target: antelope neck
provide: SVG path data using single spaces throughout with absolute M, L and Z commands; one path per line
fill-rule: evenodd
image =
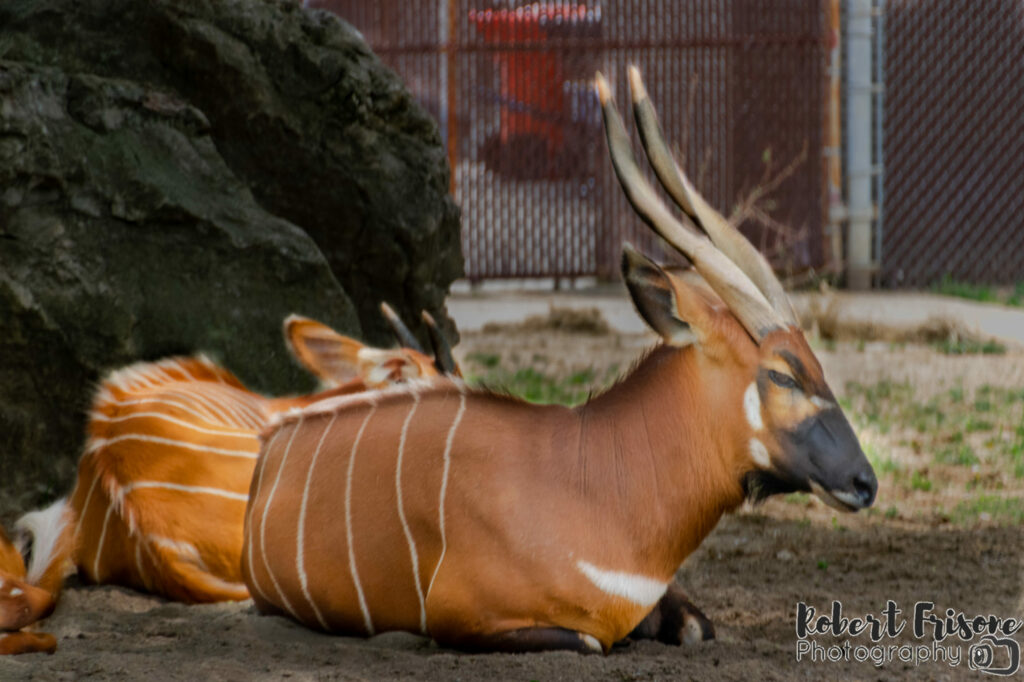
M 696 351 L 660 346 L 643 359 L 630 375 L 603 394 L 573 411 L 577 421 L 576 457 L 566 457 L 574 466 L 570 475 L 582 494 L 592 499 L 595 505 L 613 511 L 615 517 L 635 528 L 635 552 L 671 575 L 716 525 L 722 514 L 738 507 L 744 498 L 737 463 L 737 444 L 747 438 L 736 438 L 731 420 L 741 413 L 741 394 L 737 393 L 734 414 L 722 413 L 725 406 L 714 403 L 728 392 L 709 390 L 696 366 Z M 745 420 L 739 428 L 748 429 Z

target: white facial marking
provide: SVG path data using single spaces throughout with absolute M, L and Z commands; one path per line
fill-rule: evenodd
M 822 410 L 830 409 L 836 407 L 835 403 L 817 396 L 811 396 L 809 400 L 815 406 Z
M 751 438 L 749 445 L 751 456 L 757 466 L 764 469 L 771 468 L 771 462 L 769 454 L 764 444 L 758 438 Z
M 24 593 L 22 589 L 18 587 L 15 587 L 10 590 L 9 595 L 9 596 L 13 597 L 17 597 L 20 596 Z
M 667 583 L 641 575 L 601 569 L 583 560 L 579 560 L 576 565 L 578 569 L 596 586 L 602 591 L 608 594 L 624 598 L 643 607 L 651 607 L 659 601 L 667 589 Z
M 764 425 L 761 413 L 761 404 L 756 381 L 750 384 L 744 393 L 743 404 L 745 414 L 748 422 L 754 431 L 759 431 L 763 429 Z
M 603 648 L 599 641 L 594 636 L 580 632 L 580 638 L 588 649 L 598 653 L 603 653 Z
M 848 493 L 827 491 L 818 482 L 811 480 L 810 485 L 812 491 L 815 495 L 829 506 L 841 511 L 850 511 L 861 506 L 854 496 Z

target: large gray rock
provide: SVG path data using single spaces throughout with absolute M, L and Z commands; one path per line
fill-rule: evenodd
M 0 440 L 0 487 L 34 497 L 66 489 L 81 448 L 84 418 L 93 385 L 105 370 L 137 360 L 206 349 L 222 359 L 252 387 L 277 394 L 311 385 L 286 355 L 279 330 L 282 319 L 291 312 L 305 312 L 353 334 L 361 332 L 353 307 L 312 240 L 296 226 L 263 210 L 224 163 L 208 133 L 209 124 L 201 112 L 172 95 L 131 82 L 0 60 Z
M 136 360 L 201 350 L 212 352 L 255 389 L 276 394 L 307 389 L 311 384 L 285 356 L 278 325 L 286 313 L 302 312 L 374 343 L 391 343 L 376 306 L 387 299 L 418 332 L 418 310 L 426 308 L 452 333 L 442 302 L 450 282 L 462 273 L 457 209 L 448 195 L 448 166 L 435 124 L 415 104 L 398 79 L 373 56 L 357 31 L 332 15 L 277 1 L 127 0 L 6 0 L 0 3 L 0 478 L 0 491 L 20 490 L 22 499 L 0 498 L 0 513 L 66 490 L 82 441 L 82 428 L 92 386 L 105 370 Z
M 442 307 L 449 283 L 462 274 L 458 212 L 448 193 L 449 167 L 434 121 L 416 105 L 397 77 L 373 55 L 358 32 L 331 13 L 303 9 L 297 3 L 266 0 L 6 0 L 0 4 L 0 53 L 11 59 L 60 65 L 64 70 L 146 82 L 171 91 L 202 111 L 210 122 L 210 133 L 226 162 L 265 208 L 303 228 L 314 239 L 357 308 L 366 339 L 379 344 L 390 340 L 376 305 L 385 299 L 419 332 L 419 310 L 430 309 L 451 334 L 454 330 Z

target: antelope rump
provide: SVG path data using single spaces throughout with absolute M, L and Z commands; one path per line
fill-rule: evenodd
M 428 330 L 438 359 L 428 357 L 387 304 L 381 308 L 405 347 L 389 350 L 370 348 L 311 319 L 293 315 L 284 322 L 285 340 L 294 357 L 328 388 L 320 393 L 286 398 L 268 398 L 249 391 L 231 373 L 202 356 L 173 358 L 136 364 L 112 373 L 101 381 L 89 415 L 86 444 L 73 493 L 44 510 L 28 513 L 14 524 L 31 549 L 27 570 L 21 554 L 5 535 L 0 536 L 0 633 L 0 654 L 55 649 L 53 636 L 16 631 L 50 614 L 67 575 L 78 571 L 88 582 L 126 586 L 188 603 L 249 599 L 249 591 L 241 581 L 240 562 L 244 509 L 259 448 L 258 431 L 273 414 L 336 396 L 374 390 L 409 379 L 445 372 L 458 373 L 446 342 L 427 313 Z

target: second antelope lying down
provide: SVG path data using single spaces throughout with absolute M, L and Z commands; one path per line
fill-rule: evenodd
M 285 336 L 294 357 L 331 389 L 308 396 L 270 399 L 248 391 L 231 373 L 202 357 L 183 357 L 138 364 L 111 374 L 101 382 L 89 418 L 87 442 L 72 495 L 45 510 L 24 515 L 15 528 L 32 536 L 32 554 L 27 572 L 14 546 L 0 536 L 0 630 L 16 630 L 49 614 L 67 574 L 77 569 L 91 582 L 125 585 L 189 603 L 247 599 L 249 595 L 239 573 L 243 515 L 259 445 L 257 434 L 272 414 L 335 396 L 374 390 L 401 381 L 458 369 L 435 366 L 435 361 L 414 347 L 391 350 L 371 349 L 312 320 L 292 315 L 285 323 Z M 36 639 L 26 636 L 0 638 L 0 654 L 42 649 Z M 386 306 L 386 314 L 407 346 L 417 342 Z M 430 325 L 432 340 L 451 363 L 443 338 Z
M 873 503 L 876 478 L 801 332 L 780 283 L 754 248 L 697 194 L 667 153 L 638 73 L 631 72 L 634 99 L 647 153 L 667 190 L 710 241 L 677 221 L 643 180 L 630 149 L 628 136 L 602 77 L 598 81 L 612 157 L 623 188 L 641 217 L 694 263 L 696 273 L 677 277 L 626 246 L 623 276 L 638 312 L 663 340 L 626 379 L 579 408 L 533 405 L 443 378 L 365 395 L 339 397 L 277 417 L 266 431 L 250 494 L 242 556 L 244 578 L 260 611 L 286 614 L 308 626 L 334 632 L 368 635 L 389 630 L 416 631 L 458 648 L 519 651 L 546 649 L 605 651 L 639 624 L 663 599 L 677 569 L 728 510 L 775 493 L 810 489 L 832 506 L 853 511 Z

